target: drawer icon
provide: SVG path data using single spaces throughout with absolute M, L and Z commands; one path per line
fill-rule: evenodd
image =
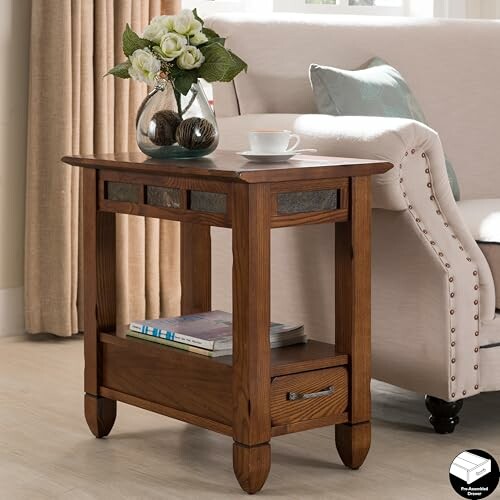
M 464 451 L 455 458 L 450 468 L 450 473 L 466 482 L 468 485 L 479 479 L 485 476 L 491 472 L 491 460 L 468 452 Z

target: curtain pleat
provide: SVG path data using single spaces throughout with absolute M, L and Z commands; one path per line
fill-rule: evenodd
M 135 114 L 147 91 L 144 85 L 136 82 L 103 77 L 110 67 L 124 59 L 121 47 L 121 35 L 127 22 L 139 33 L 155 15 L 174 13 L 179 7 L 178 0 L 37 0 L 33 5 L 32 12 L 26 215 L 25 302 L 27 331 L 31 333 L 48 332 L 63 336 L 68 336 L 83 330 L 82 214 L 80 173 L 77 169 L 63 165 L 59 159 L 64 155 L 136 150 L 135 133 Z M 117 219 L 117 323 L 125 324 L 136 318 L 178 314 L 180 297 L 179 262 L 179 227 L 178 223 L 121 215 Z

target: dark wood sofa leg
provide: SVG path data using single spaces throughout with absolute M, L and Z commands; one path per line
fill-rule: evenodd
M 426 395 L 425 398 L 425 403 L 428 410 L 431 414 L 429 418 L 430 423 L 432 424 L 436 432 L 440 434 L 446 434 L 453 433 L 455 427 L 459 422 L 459 418 L 458 414 L 463 406 L 463 400 L 459 400 L 452 402 L 448 402 L 432 396 Z

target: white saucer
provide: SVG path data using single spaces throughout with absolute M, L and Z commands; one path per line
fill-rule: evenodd
M 295 151 L 275 153 L 257 153 L 250 151 L 246 151 L 244 152 L 238 152 L 237 154 L 251 161 L 260 162 L 271 163 L 276 162 L 283 162 L 289 160 L 297 154 L 299 154 Z

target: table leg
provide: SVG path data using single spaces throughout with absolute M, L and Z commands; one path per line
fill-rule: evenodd
M 101 397 L 99 393 L 101 368 L 102 363 L 99 339 L 99 331 L 113 332 L 116 327 L 116 317 L 115 258 L 116 250 L 115 227 L 115 213 L 97 212 L 97 182 L 95 170 L 85 169 L 83 173 L 83 213 L 84 226 L 83 230 L 84 250 L 84 339 L 85 373 L 84 377 L 85 393 L 85 418 L 92 433 L 99 438 L 108 435 L 112 428 L 116 417 L 116 401 Z
M 371 309 L 370 305 L 371 289 L 371 188 L 370 177 L 356 177 L 351 180 L 351 208 L 349 221 L 336 224 L 336 244 L 335 285 L 336 307 L 335 311 L 336 329 L 336 348 L 338 352 L 348 354 L 350 359 L 349 422 L 345 424 L 336 426 L 336 446 L 342 460 L 346 466 L 356 469 L 362 465 L 369 450 L 371 438 L 371 426 L 370 422 L 371 410 L 370 382 L 371 378 Z
M 260 490 L 267 479 L 270 467 L 270 450 L 271 428 L 270 405 L 270 353 L 269 336 L 270 314 L 270 191 L 268 185 L 262 184 L 257 185 L 235 184 L 232 191 L 233 243 L 233 439 L 233 469 L 242 489 L 251 494 Z
M 181 286 L 182 290 L 181 301 L 181 313 L 182 315 L 211 311 L 211 245 L 210 226 L 191 223 L 181 223 Z

